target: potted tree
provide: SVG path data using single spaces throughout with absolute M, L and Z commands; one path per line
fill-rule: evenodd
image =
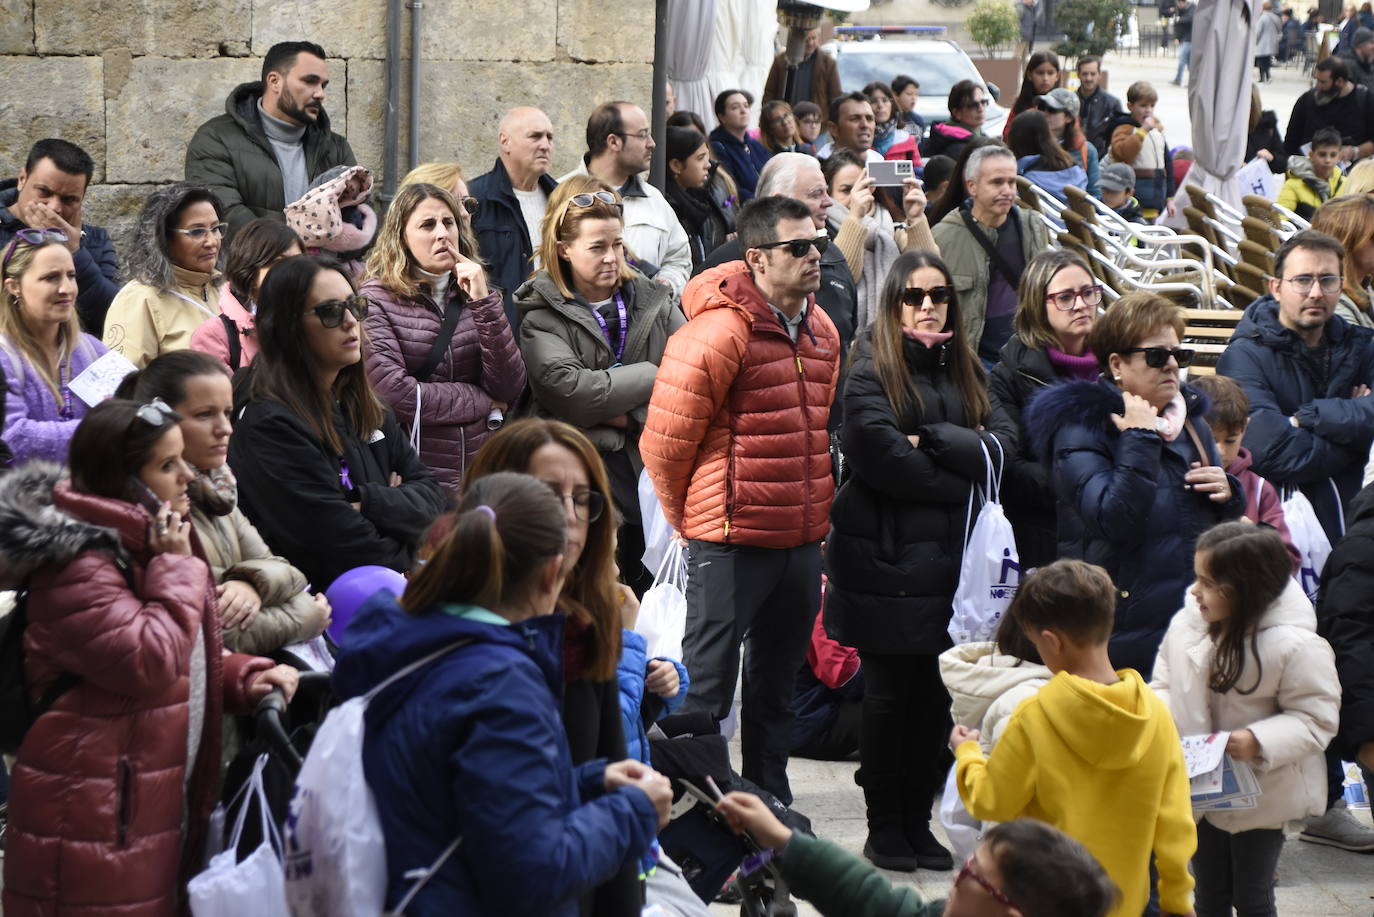
M 966 20 L 966 27 L 970 36 L 982 51 L 982 56 L 971 59 L 986 82 L 997 84 L 1002 90 L 1013 89 L 1019 84 L 1020 62 L 1012 55 L 1020 37 L 1019 18 L 1015 7 L 1006 0 L 979 0 Z

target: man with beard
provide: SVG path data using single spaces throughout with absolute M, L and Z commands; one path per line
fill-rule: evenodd
M 281 217 L 285 206 L 305 195 L 313 178 L 337 165 L 356 166 L 356 159 L 345 137 L 332 132 L 323 104 L 330 79 L 325 51 L 313 42 L 297 41 L 274 44 L 263 60 L 261 81 L 241 84 L 232 91 L 225 104 L 226 112 L 200 126 L 187 148 L 185 174 L 187 182 L 210 187 L 224 205 L 224 218 L 229 225 L 225 246 L 240 228 L 259 216 Z
M 1340 162 L 1356 161 L 1374 154 L 1374 93 L 1352 79 L 1346 59 L 1331 54 L 1313 67 L 1314 87 L 1299 97 L 1292 110 L 1285 139 L 1285 149 L 1289 156 L 1303 154 L 1302 145 L 1309 143 L 1317 131 L 1325 127 L 1335 128 L 1342 135 Z

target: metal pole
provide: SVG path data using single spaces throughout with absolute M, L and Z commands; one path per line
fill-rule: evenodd
M 423 0 L 408 0 L 407 5 L 411 12 L 411 50 L 409 120 L 409 140 L 408 157 L 410 170 L 420 164 L 420 112 L 422 60 L 422 50 L 421 45 Z
M 666 95 L 667 71 L 666 67 L 668 6 L 669 0 L 656 0 L 654 51 L 652 83 L 651 131 L 657 145 L 653 152 L 650 170 L 650 184 L 661 191 L 665 189 L 666 165 Z
M 401 0 L 388 0 L 386 50 L 386 77 L 384 113 L 383 186 L 379 197 L 383 205 L 388 204 L 393 197 L 398 181 L 398 118 L 400 83 L 401 79 L 400 60 Z

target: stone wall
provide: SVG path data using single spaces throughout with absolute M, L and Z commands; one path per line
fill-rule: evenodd
M 304 38 L 320 43 L 331 57 L 331 83 L 325 105 L 336 131 L 346 134 L 359 160 L 382 178 L 385 86 L 386 0 L 123 0 L 0 0 L 0 165 L 0 177 L 15 176 L 32 141 L 55 135 L 80 144 L 97 162 L 85 218 L 124 238 L 151 187 L 183 177 L 185 147 L 200 122 L 223 112 L 226 97 L 237 83 L 259 79 L 261 57 L 274 42 Z M 495 158 L 497 122 L 504 110 L 519 104 L 537 104 L 551 116 L 555 131 L 554 175 L 575 168 L 582 151 L 586 116 L 601 101 L 624 98 L 649 108 L 654 38 L 654 0 L 430 0 L 423 8 L 420 151 L 423 160 L 457 160 L 470 177 L 488 170 Z M 403 8 L 400 170 L 407 170 L 410 11 Z

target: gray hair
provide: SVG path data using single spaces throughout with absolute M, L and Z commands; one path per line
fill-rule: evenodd
M 756 186 L 756 197 L 782 196 L 793 197 L 797 179 L 797 174 L 801 167 L 808 165 L 818 165 L 818 160 L 811 155 L 793 152 L 783 152 L 772 156 L 759 174 Z
M 1012 159 L 1014 163 L 1016 158 L 1009 148 L 1000 144 L 994 144 L 976 148 L 969 156 L 964 169 L 964 182 L 975 182 L 979 179 L 982 166 L 986 160 L 997 157 L 1004 157 Z

